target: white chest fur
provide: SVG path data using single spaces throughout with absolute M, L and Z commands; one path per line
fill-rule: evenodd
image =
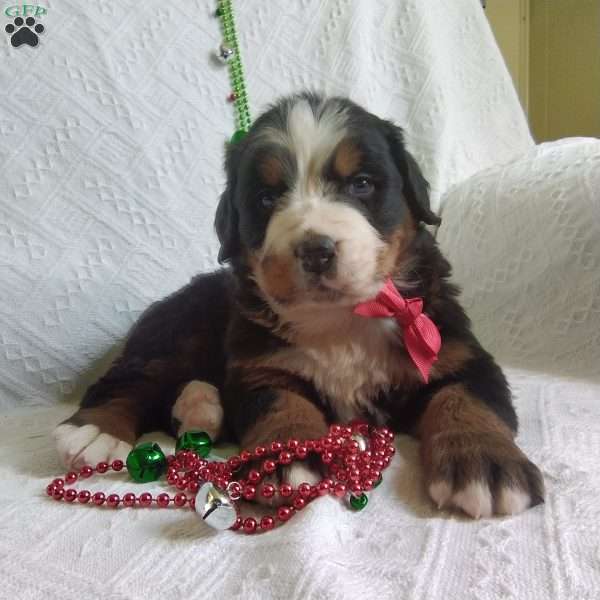
M 317 389 L 329 402 L 339 421 L 346 421 L 359 416 L 366 410 L 383 421 L 385 417 L 373 402 L 380 392 L 403 383 L 410 376 L 396 323 L 389 319 L 366 319 L 354 316 L 333 326 L 331 322 L 327 323 L 326 329 L 315 322 L 295 334 L 293 347 L 280 352 L 269 360 L 270 365 L 279 367 L 295 373 L 314 384 Z

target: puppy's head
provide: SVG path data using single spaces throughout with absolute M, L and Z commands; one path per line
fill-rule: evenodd
M 219 259 L 247 266 L 265 298 L 278 314 L 296 306 L 328 305 L 351 306 L 376 294 L 385 278 L 401 269 L 406 250 L 420 222 L 437 225 L 439 219 L 429 208 L 428 187 L 415 161 L 404 147 L 402 130 L 362 109 L 348 100 L 303 94 L 283 100 L 260 117 L 242 141 L 229 147 L 226 159 L 227 186 L 218 207 L 215 224 L 221 247 Z

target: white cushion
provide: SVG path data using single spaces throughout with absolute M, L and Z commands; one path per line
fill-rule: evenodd
M 581 138 L 543 144 L 509 163 L 480 172 L 454 188 L 443 198 L 442 223 L 437 238 L 454 268 L 454 279 L 463 287 L 462 302 L 473 321 L 475 330 L 482 342 L 506 364 L 534 368 L 547 372 L 599 376 L 600 354 L 600 140 Z

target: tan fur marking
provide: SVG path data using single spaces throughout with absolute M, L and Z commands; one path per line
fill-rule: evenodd
M 137 401 L 129 398 L 115 398 L 99 406 L 88 408 L 81 408 L 71 417 L 65 422 L 80 426 L 89 424 L 96 425 L 102 433 L 107 433 L 120 440 L 133 444 L 138 436 L 137 408 L 135 406 Z
M 285 441 L 293 437 L 299 439 L 314 439 L 327 433 L 328 427 L 324 414 L 311 402 L 298 394 L 285 390 L 279 390 L 277 400 L 265 415 L 245 434 L 241 444 L 243 448 L 252 448 L 274 440 Z
M 475 432 L 480 433 L 486 432 L 500 434 L 513 438 L 513 434 L 509 427 L 490 409 L 485 406 L 482 402 L 468 392 L 462 384 L 455 384 L 445 387 L 432 398 L 419 424 L 419 435 L 425 439 L 430 438 L 439 433 L 471 433 Z
M 459 371 L 473 355 L 471 348 L 461 341 L 452 341 L 443 343 L 438 356 L 438 360 L 433 364 L 430 375 L 433 380 Z
M 259 165 L 259 172 L 265 184 L 272 187 L 275 187 L 281 184 L 283 180 L 284 168 L 280 160 L 274 156 L 267 156 Z
M 267 255 L 255 269 L 258 271 L 257 276 L 261 286 L 266 293 L 278 302 L 285 302 L 291 300 L 296 289 L 296 286 L 293 280 L 293 272 L 294 266 L 292 263 L 293 259 L 290 255 L 282 257 L 273 255 Z
M 377 273 L 381 278 L 385 278 L 399 269 L 405 257 L 406 250 L 414 238 L 416 231 L 416 227 L 412 216 L 408 215 L 405 220 L 389 237 L 386 241 L 385 245 L 379 253 L 377 260 Z
M 336 150 L 334 161 L 334 169 L 339 176 L 344 178 L 354 174 L 358 169 L 361 163 L 362 158 L 362 154 L 355 144 L 350 140 L 343 140 Z
M 419 423 L 417 433 L 422 438 L 421 453 L 425 471 L 428 477 L 439 479 L 442 473 L 444 478 L 452 480 L 453 472 L 446 473 L 446 465 L 461 464 L 460 476 L 463 481 L 480 480 L 485 478 L 482 462 L 476 459 L 484 453 L 490 444 L 494 448 L 494 454 L 502 461 L 510 461 L 513 456 L 522 454 L 514 444 L 512 431 L 500 418 L 467 391 L 462 384 L 454 384 L 444 388 L 433 397 Z

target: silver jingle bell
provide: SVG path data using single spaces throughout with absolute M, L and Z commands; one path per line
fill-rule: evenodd
M 355 440 L 358 443 L 359 447 L 359 451 L 362 452 L 366 451 L 368 447 L 368 443 L 366 438 L 363 435 L 356 433 L 351 436 L 351 439 Z
M 230 61 L 233 57 L 235 53 L 234 49 L 221 44 L 217 53 L 217 57 L 221 62 L 226 63 Z
M 199 489 L 195 501 L 195 509 L 197 513 L 203 520 L 207 524 L 211 527 L 218 530 L 225 530 L 231 528 L 236 522 L 238 515 L 237 510 L 235 505 L 227 493 L 210 482 L 205 482 Z

